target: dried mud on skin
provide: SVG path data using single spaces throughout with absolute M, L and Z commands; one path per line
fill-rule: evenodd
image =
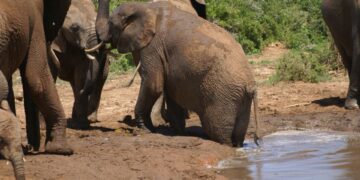
M 129 88 L 120 87 L 131 77 L 131 73 L 110 77 L 105 85 L 98 114 L 99 122 L 93 125 L 91 130 L 81 131 L 68 129 L 68 140 L 75 150 L 75 154 L 71 156 L 62 156 L 39 154 L 26 156 L 26 174 L 28 179 L 84 179 L 88 180 L 95 179 L 225 179 L 215 168 L 219 160 L 227 158 L 235 154 L 236 149 L 207 140 L 201 129 L 199 118 L 191 113 L 191 119 L 187 120 L 187 136 L 175 136 L 166 124 L 160 128 L 159 133 L 149 134 L 140 131 L 123 122 L 126 116 L 132 116 L 140 84 L 139 76 L 135 80 L 134 85 Z M 274 86 L 259 84 L 259 104 L 262 134 L 266 135 L 279 130 L 301 129 L 320 129 L 342 131 L 360 131 L 360 111 L 348 111 L 342 108 L 348 83 L 345 73 L 340 73 L 329 82 L 314 84 L 300 82 L 292 83 L 281 83 Z M 73 99 L 71 87 L 65 82 L 60 82 L 57 86 L 67 117 L 71 116 Z M 15 82 L 15 95 L 18 96 L 16 103 L 18 116 L 22 121 L 23 142 L 25 143 L 25 129 L 23 107 L 23 101 L 21 101 L 21 84 Z M 257 62 L 261 61 L 261 57 L 269 58 L 273 61 L 279 56 L 287 51 L 282 48 L 269 48 L 263 56 L 253 58 Z M 257 63 L 252 64 L 258 82 L 266 78 L 269 74 L 260 74 L 256 72 L 271 72 L 273 67 L 268 64 L 261 66 Z M 6 164 L 5 160 L 0 160 L 0 179 L 13 179 L 12 167 Z M 252 138 L 253 128 L 252 120 L 248 132 L 248 138 Z

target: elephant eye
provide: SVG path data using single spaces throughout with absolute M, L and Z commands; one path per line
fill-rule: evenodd
M 80 25 L 76 23 L 75 23 L 71 25 L 70 30 L 75 33 L 79 31 L 80 29 Z

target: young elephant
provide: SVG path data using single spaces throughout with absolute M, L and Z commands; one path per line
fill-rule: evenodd
M 100 37 L 104 42 L 108 42 L 121 53 L 132 52 L 135 59 L 141 62 L 140 74 L 142 79 L 139 96 L 135 108 L 135 115 L 140 127 L 145 127 L 152 130 L 153 128 L 150 117 L 151 110 L 155 102 L 164 91 L 166 97 L 167 107 L 170 120 L 177 123 L 172 123 L 179 131 L 183 131 L 185 127 L 185 120 L 186 109 L 196 112 L 199 116 L 204 130 L 211 139 L 221 143 L 231 144 L 235 146 L 242 146 L 249 122 L 252 102 L 256 96 L 255 82 L 242 48 L 229 33 L 217 26 L 201 18 L 180 10 L 167 2 L 141 3 L 125 3 L 117 8 L 109 19 L 108 11 L 109 5 L 109 0 L 100 0 L 96 28 Z
M 7 99 L 8 89 L 8 84 L 6 79 L 0 70 L 0 154 L 6 159 L 10 160 L 13 166 L 15 175 L 17 180 L 25 179 L 25 174 L 23 158 L 23 153 L 21 145 L 21 134 L 19 121 L 11 111 L 6 99 Z
M 97 112 L 100 101 L 102 89 L 107 77 L 109 69 L 108 70 L 109 63 L 105 52 L 101 50 L 91 54 L 85 52 L 85 48 L 93 47 L 99 43 L 96 35 L 95 26 L 96 12 L 92 0 L 72 0 L 71 4 L 63 25 L 57 37 L 52 44 L 50 48 L 49 55 L 50 59 L 49 64 L 52 65 L 52 73 L 55 79 L 58 77 L 63 80 L 70 82 L 74 93 L 74 102 L 72 115 L 72 119 L 69 123 L 70 127 L 78 129 L 84 129 L 88 128 L 91 122 L 97 122 Z

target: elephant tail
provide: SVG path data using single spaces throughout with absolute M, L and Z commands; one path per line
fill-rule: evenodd
M 256 89 L 255 89 L 253 93 L 253 99 L 254 111 L 255 127 L 256 128 L 254 136 L 254 141 L 257 146 L 261 146 L 259 144 L 259 139 L 261 142 L 260 130 L 260 126 L 258 112 L 258 100 L 257 93 L 258 93 Z

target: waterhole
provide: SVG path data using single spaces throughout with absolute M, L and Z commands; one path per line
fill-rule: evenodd
M 218 167 L 220 173 L 225 176 L 231 179 L 302 179 L 316 180 L 323 179 L 360 179 L 360 134 L 356 133 L 331 132 L 327 131 L 282 131 L 264 137 L 262 146 L 259 149 L 252 141 L 246 141 L 244 148 L 237 149 L 236 156 L 219 162 Z

